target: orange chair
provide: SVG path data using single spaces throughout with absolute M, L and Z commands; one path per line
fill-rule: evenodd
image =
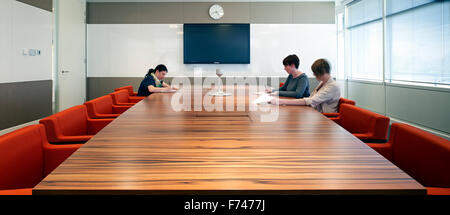
M 326 116 L 330 118 L 334 118 L 339 117 L 340 112 L 340 108 L 342 104 L 345 104 L 356 105 L 356 102 L 355 101 L 343 98 L 340 98 L 338 106 L 338 113 L 322 113 Z
M 44 126 L 40 124 L 25 127 L 7 134 L 0 136 L 0 195 L 31 195 L 31 189 L 35 186 L 82 145 L 52 145 L 48 143 Z
M 353 105 L 346 104 L 342 104 L 339 117 L 331 119 L 358 138 L 365 142 L 386 142 L 388 131 L 390 118 Z
M 143 99 L 130 97 L 127 90 L 122 90 L 111 93 L 110 96 L 112 97 L 114 106 L 115 105 L 124 106 L 131 106 L 142 100 Z
M 138 93 L 134 92 L 133 88 L 130 84 L 129 86 L 119 87 L 121 88 L 116 88 L 115 91 L 119 91 L 125 89 L 127 90 L 130 97 L 130 98 L 138 100 L 141 100 L 145 98 L 145 97 L 138 96 L 137 97 Z
M 130 86 L 119 87 L 121 88 L 117 88 L 113 91 L 119 91 L 125 89 L 128 91 L 130 97 L 131 96 L 137 96 L 138 93 L 134 92 L 133 87 L 134 86 L 128 85 Z
M 93 100 L 89 101 L 84 104 L 87 108 L 88 114 L 89 117 L 94 119 L 103 118 L 115 118 L 117 117 L 131 107 L 132 106 L 122 106 L 114 105 L 113 102 L 112 98 L 110 95 L 106 95 Z
M 420 183 L 426 187 L 429 195 L 450 195 L 450 141 L 409 125 L 401 123 L 392 123 L 389 142 L 382 144 L 367 144 Z
M 45 125 L 46 131 L 47 136 L 50 143 L 54 144 L 69 143 L 82 143 L 86 142 L 107 125 L 114 119 L 89 119 L 86 106 L 82 105 L 78 105 L 58 113 L 50 116 L 41 120 L 40 119 L 40 123 Z

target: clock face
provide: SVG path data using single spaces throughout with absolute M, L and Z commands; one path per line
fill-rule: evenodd
M 216 20 L 217 20 L 223 17 L 224 13 L 224 11 L 222 7 L 223 6 L 217 5 L 219 4 L 215 4 L 211 6 L 209 10 L 209 13 L 211 17 L 212 18 Z

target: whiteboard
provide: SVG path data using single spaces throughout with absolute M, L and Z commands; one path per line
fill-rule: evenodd
M 312 77 L 311 65 L 317 58 L 327 58 L 334 66 L 336 61 L 336 36 L 334 24 L 251 24 L 250 28 L 251 34 L 251 64 L 245 64 L 218 65 L 196 64 L 183 64 L 183 24 L 88 24 L 88 77 L 143 77 L 149 69 L 161 63 L 167 65 L 169 72 L 167 77 L 196 77 L 199 73 L 203 76 L 215 76 L 215 69 L 223 70 L 225 76 L 237 76 L 256 77 L 267 76 L 283 77 L 287 75 L 281 61 L 289 54 L 297 54 L 300 59 L 300 70 Z

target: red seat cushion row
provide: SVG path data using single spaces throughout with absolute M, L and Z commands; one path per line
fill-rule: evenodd
M 427 187 L 428 193 L 434 195 L 450 195 L 450 141 L 427 132 L 409 125 L 401 123 L 393 123 L 391 127 L 391 134 L 388 143 L 382 144 L 368 144 L 375 150 L 390 160 L 401 169 L 423 185 Z
M 50 116 L 41 120 L 40 119 L 40 123 L 45 125 L 46 131 L 48 138 L 49 142 L 54 143 L 63 143 L 86 142 L 91 138 L 98 132 L 111 122 L 114 119 L 89 119 L 86 106 L 82 105 L 78 105 L 58 113 Z
M 80 145 L 68 145 L 60 146 L 50 145 L 47 140 L 44 127 L 42 124 L 28 126 L 4 135 L 0 137 L 0 168 L 2 172 L 0 175 L 0 195 L 27 195 L 31 194 L 31 189 L 58 166 L 68 157 L 80 147 Z
M 110 95 L 106 95 L 87 102 L 85 104 L 86 108 L 87 106 L 88 116 L 91 118 L 115 118 L 117 117 L 131 107 L 132 106 L 122 106 L 114 105 L 113 102 L 112 98 Z
M 366 140 L 368 141 L 375 140 L 386 141 L 387 137 L 389 125 L 389 118 L 387 117 L 353 105 L 346 104 L 342 104 L 341 109 L 340 116 L 332 119 L 344 128 L 355 136 L 362 140 Z

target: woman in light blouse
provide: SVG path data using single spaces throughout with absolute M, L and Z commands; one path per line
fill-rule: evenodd
M 340 97 L 340 88 L 330 75 L 330 65 L 328 61 L 324 59 L 320 59 L 315 61 L 311 67 L 313 73 L 316 78 L 320 83 L 319 84 L 312 93 L 310 97 L 301 99 L 273 99 L 270 103 L 277 105 L 290 105 L 311 106 L 320 112 L 325 113 L 337 113 L 338 105 Z

